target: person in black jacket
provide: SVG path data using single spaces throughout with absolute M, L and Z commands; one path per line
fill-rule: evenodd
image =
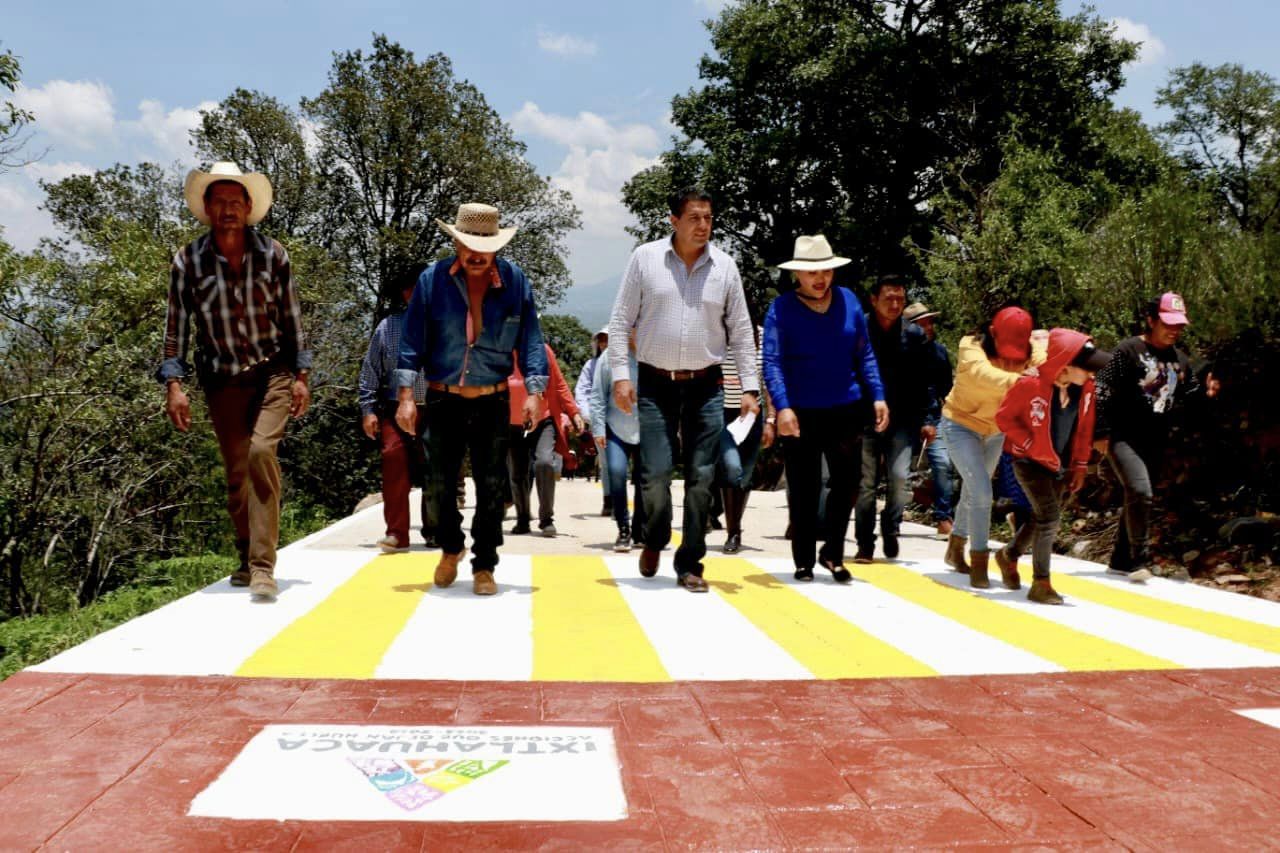
M 861 476 L 855 513 L 856 563 L 871 563 L 875 544 L 876 486 L 882 469 L 887 479 L 886 505 L 880 516 L 883 554 L 893 560 L 899 553 L 898 533 L 909 492 L 908 479 L 913 448 L 925 427 L 929 411 L 932 352 L 925 332 L 917 325 L 904 321 L 902 316 L 906 303 L 906 281 L 901 276 L 882 276 L 870 289 L 871 316 L 868 328 L 890 414 L 890 425 L 882 432 L 867 431 L 863 438 Z
M 1136 583 L 1149 579 L 1154 573 L 1148 546 L 1153 487 L 1171 428 L 1179 408 L 1191 395 L 1217 396 L 1221 383 L 1208 371 L 1202 384 L 1191 367 L 1187 353 L 1175 346 L 1189 323 L 1183 298 L 1175 293 L 1166 293 L 1147 304 L 1145 311 L 1146 330 L 1142 335 L 1124 340 L 1115 348 L 1111 360 L 1098 375 L 1098 418 L 1095 430 L 1095 449 L 1106 455 L 1125 489 L 1124 506 L 1108 573 L 1124 576 Z
M 931 310 L 924 304 L 917 302 L 907 307 L 903 314 L 904 322 L 917 324 L 924 332 L 929 342 L 929 387 L 930 403 L 924 424 L 912 452 L 914 457 L 924 450 L 930 466 L 933 498 L 931 513 L 939 535 L 947 538 L 953 530 L 954 510 L 955 476 L 948 449 L 937 428 L 941 415 L 942 404 L 952 389 L 954 371 L 947 348 L 936 339 L 935 320 L 941 312 Z

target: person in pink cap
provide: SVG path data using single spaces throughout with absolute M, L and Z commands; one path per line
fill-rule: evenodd
M 1202 384 L 1192 370 L 1188 354 L 1176 345 L 1189 324 L 1184 299 L 1172 291 L 1150 301 L 1144 309 L 1145 332 L 1123 341 L 1114 350 L 1110 361 L 1098 375 L 1098 410 L 1094 447 L 1107 456 L 1125 491 L 1124 504 L 1114 549 L 1109 562 L 1109 573 L 1120 575 L 1137 584 L 1152 577 L 1154 567 L 1149 554 L 1149 532 L 1154 483 L 1177 410 L 1191 395 L 1217 396 L 1221 383 L 1208 371 Z M 1177 576 L 1187 579 L 1185 568 Z
M 944 561 L 955 569 L 969 574 L 971 587 L 988 588 L 989 538 L 993 497 L 991 480 L 999 460 L 1005 438 L 996 423 L 996 414 L 1005 396 L 1029 366 L 1043 360 L 1043 350 L 1038 350 L 1033 358 L 1032 335 L 1034 321 L 1028 312 L 1012 305 L 997 312 L 986 330 L 960 339 L 954 386 L 944 402 L 939 428 L 963 484 Z M 1006 587 L 1017 589 L 1016 578 L 1005 578 Z M 965 558 L 966 542 L 970 548 L 968 563 Z

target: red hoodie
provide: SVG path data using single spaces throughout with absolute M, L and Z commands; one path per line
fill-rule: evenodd
M 1046 360 L 1037 368 L 1039 376 L 1025 376 L 1019 379 L 1006 395 L 996 414 L 996 424 L 1005 435 L 1004 450 L 1015 458 L 1025 458 L 1036 462 L 1055 473 L 1065 468 L 1086 469 L 1091 453 L 1096 410 L 1095 382 L 1091 378 L 1082 386 L 1075 430 L 1072 438 L 1070 464 L 1064 467 L 1053 446 L 1051 428 L 1053 394 L 1058 393 L 1054 381 L 1063 368 L 1071 362 L 1090 339 L 1087 335 L 1073 330 L 1055 328 L 1050 331 Z

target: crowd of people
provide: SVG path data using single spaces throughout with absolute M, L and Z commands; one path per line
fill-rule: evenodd
M 907 301 L 912 281 L 894 273 L 873 280 L 866 300 L 835 282 L 835 270 L 848 264 L 821 234 L 797 236 L 792 257 L 777 265 L 792 281 L 770 304 L 761 326 L 754 325 L 735 260 L 712 242 L 713 198 L 702 189 L 686 188 L 670 197 L 671 235 L 639 246 L 627 261 L 608 327 L 600 330 L 572 391 L 542 333 L 531 283 L 518 265 L 498 254 L 515 235 L 489 204 L 462 204 L 452 222 L 436 221 L 454 244 L 454 255 L 410 271 L 400 287 L 403 308 L 384 318 L 373 333 L 359 379 L 363 432 L 381 445 L 385 534 L 376 544 L 388 554 L 409 550 L 411 482 L 422 477 L 422 537 L 441 552 L 433 583 L 450 587 L 466 549 L 458 491 L 465 457 L 476 489 L 470 543 L 473 592 L 492 596 L 507 507 L 516 510 L 511 535 L 533 534 L 533 493 L 537 492 L 537 533 L 555 537 L 555 487 L 574 435 L 590 435 L 598 454 L 606 514 L 617 524 L 616 552 L 639 548 L 638 573 L 652 579 L 673 534 L 672 477 L 678 465 L 684 486 L 682 538 L 671 560 L 677 585 L 693 593 L 705 593 L 706 531 L 723 514 L 726 554 L 737 553 L 759 450 L 779 443 L 786 477 L 790 543 L 796 582 L 811 582 L 819 565 L 837 583 L 851 582 L 844 546 L 852 519 L 857 563 L 896 558 L 912 459 L 930 459 L 933 519 L 947 543 L 944 560 L 977 588 L 988 588 L 994 476 L 1001 465 L 1027 508 L 995 561 L 1004 587 L 1020 590 L 1019 557 L 1032 555 L 1031 602 L 1062 604 L 1051 583 L 1050 560 L 1065 497 L 1083 486 L 1095 451 L 1109 460 L 1125 490 L 1122 522 L 1109 570 L 1140 583 L 1153 576 L 1149 539 L 1152 491 L 1172 420 L 1188 396 L 1219 392 L 1213 373 L 1198 374 L 1177 342 L 1189 322 L 1181 296 L 1166 292 L 1148 304 L 1143 333 L 1104 353 L 1083 331 L 1039 328 L 1023 307 L 1007 306 L 959 344 L 955 366 L 934 332 L 938 313 Z M 275 450 L 289 419 L 307 411 L 310 361 L 286 250 L 253 229 L 272 203 L 268 180 L 219 162 L 209 172 L 191 171 L 185 187 L 187 206 L 211 230 L 178 252 L 173 261 L 160 380 L 166 387 L 166 412 L 178 430 L 190 428 L 190 406 L 182 384 L 194 373 L 204 388 L 222 454 L 240 565 L 230 583 L 273 599 L 281 478 Z M 196 366 L 187 363 L 192 325 L 196 333 Z M 877 486 L 884 481 L 886 498 L 877 514 Z

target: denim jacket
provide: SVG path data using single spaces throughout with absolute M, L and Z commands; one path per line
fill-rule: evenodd
M 473 344 L 468 344 L 467 325 L 469 302 L 464 274 L 453 270 L 456 259 L 452 257 L 436 262 L 421 274 L 405 314 L 396 377 L 397 387 L 413 386 L 415 375 L 420 368 L 428 381 L 455 385 L 489 385 L 506 381 L 513 371 L 516 356 L 529 393 L 542 393 L 546 388 L 549 374 L 542 334 L 530 285 L 521 268 L 505 259 L 496 259 L 497 276 L 486 292 L 481 310 L 482 326 Z

